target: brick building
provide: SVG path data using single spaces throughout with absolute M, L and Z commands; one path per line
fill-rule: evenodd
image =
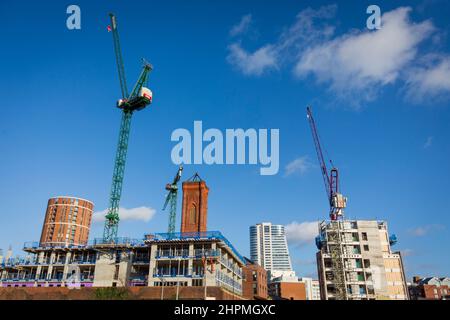
M 209 189 L 206 184 L 206 182 L 201 179 L 197 173 L 192 178 L 182 183 L 183 192 L 182 207 L 181 232 L 203 232 L 207 231 L 207 222 L 208 200 Z
M 269 290 L 270 294 L 273 299 L 292 300 L 307 300 L 306 293 L 305 283 L 301 282 L 287 282 L 279 281 L 281 282 L 273 281 L 269 283 Z
M 46 246 L 85 245 L 88 241 L 92 216 L 94 206 L 92 202 L 84 199 L 73 197 L 60 196 L 52 198 L 48 200 L 47 208 L 43 225 L 40 241 L 41 246 Z
M 243 280 L 243 297 L 247 299 L 268 299 L 267 271 L 259 265 L 248 259 L 244 258 L 247 264 L 242 268 Z
M 429 277 L 422 279 L 418 277 L 414 277 L 414 282 L 409 287 L 410 299 L 415 300 L 450 300 L 450 278 L 446 277 L 441 278 L 435 277 Z

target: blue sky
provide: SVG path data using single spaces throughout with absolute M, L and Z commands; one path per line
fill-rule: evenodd
M 121 207 L 136 208 L 134 217 L 152 217 L 147 221 L 131 219 L 121 221 L 119 235 L 139 238 L 147 232 L 164 232 L 167 227 L 167 213 L 161 211 L 165 194 L 164 187 L 178 170 L 171 161 L 170 152 L 175 143 L 170 141 L 171 132 L 179 127 L 193 130 L 193 120 L 201 120 L 205 129 L 250 128 L 280 129 L 280 172 L 273 176 L 260 176 L 258 165 L 186 165 L 184 179 L 198 171 L 210 188 L 208 227 L 212 230 L 221 230 L 245 256 L 249 253 L 248 226 L 264 221 L 288 225 L 290 249 L 295 269 L 300 276 L 316 275 L 313 221 L 327 218 L 327 202 L 305 113 L 306 105 L 312 104 L 324 146 L 341 173 L 341 189 L 349 198 L 347 213 L 348 218 L 388 220 L 390 233 L 397 234 L 399 241 L 395 249 L 403 251 L 408 275 L 449 275 L 450 257 L 442 245 L 450 242 L 447 184 L 450 178 L 450 126 L 450 72 L 449 21 L 445 15 L 450 8 L 446 1 L 377 1 L 383 15 L 381 30 L 369 32 L 366 27 L 368 1 L 285 1 L 145 1 L 76 1 L 81 9 L 81 30 L 67 30 L 66 25 L 66 7 L 73 3 L 1 1 L 0 6 L 0 40 L 0 86 L 2 95 L 2 116 L 0 120 L 0 217 L 0 248 L 6 250 L 10 243 L 18 254 L 24 241 L 39 240 L 47 199 L 57 195 L 73 195 L 93 200 L 97 212 L 107 208 L 120 116 L 114 104 L 120 93 L 111 35 L 106 30 L 110 10 L 117 14 L 129 87 L 140 72 L 140 58 L 145 56 L 155 67 L 149 79 L 155 103 L 134 116 Z M 91 238 L 101 236 L 103 224 L 98 221 L 92 225 Z

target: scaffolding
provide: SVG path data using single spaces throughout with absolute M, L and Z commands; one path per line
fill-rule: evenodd
M 347 289 L 343 256 L 342 232 L 343 226 L 343 222 L 338 220 L 336 221 L 331 221 L 329 227 L 327 234 L 328 240 L 328 247 L 331 258 L 332 264 L 333 282 L 335 290 L 335 300 L 347 300 Z

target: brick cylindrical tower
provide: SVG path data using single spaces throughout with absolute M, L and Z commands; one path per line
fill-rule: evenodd
M 48 203 L 40 240 L 40 246 L 52 246 L 83 245 L 87 244 L 90 228 L 94 204 L 90 201 L 80 198 L 60 196 L 48 200 Z
M 183 191 L 182 204 L 182 211 L 181 232 L 206 232 L 207 230 L 208 194 L 209 190 L 204 181 L 196 174 L 193 178 L 187 181 L 183 182 L 182 187 Z

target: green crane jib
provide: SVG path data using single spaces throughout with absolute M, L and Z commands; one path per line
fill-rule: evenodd
M 164 202 L 163 210 L 165 210 L 169 202 L 170 202 L 170 209 L 169 218 L 168 233 L 173 235 L 175 231 L 176 215 L 177 199 L 178 185 L 177 185 L 181 178 L 181 174 L 184 167 L 180 166 L 178 171 L 172 183 L 167 184 L 165 189 L 169 191 L 166 197 L 165 204 Z
M 147 88 L 148 76 L 153 67 L 144 60 L 143 69 L 131 93 L 128 92 L 125 75 L 125 71 L 121 51 L 116 18 L 113 14 L 110 14 L 111 25 L 108 27 L 108 31 L 112 31 L 114 43 L 114 47 L 122 95 L 122 99 L 118 100 L 117 107 L 122 110 L 122 116 L 118 143 L 115 160 L 108 212 L 105 217 L 106 218 L 104 227 L 103 240 L 108 243 L 113 242 L 117 237 L 119 221 L 119 206 L 121 197 L 124 174 L 132 116 L 133 112 L 141 110 L 152 102 L 152 92 Z

